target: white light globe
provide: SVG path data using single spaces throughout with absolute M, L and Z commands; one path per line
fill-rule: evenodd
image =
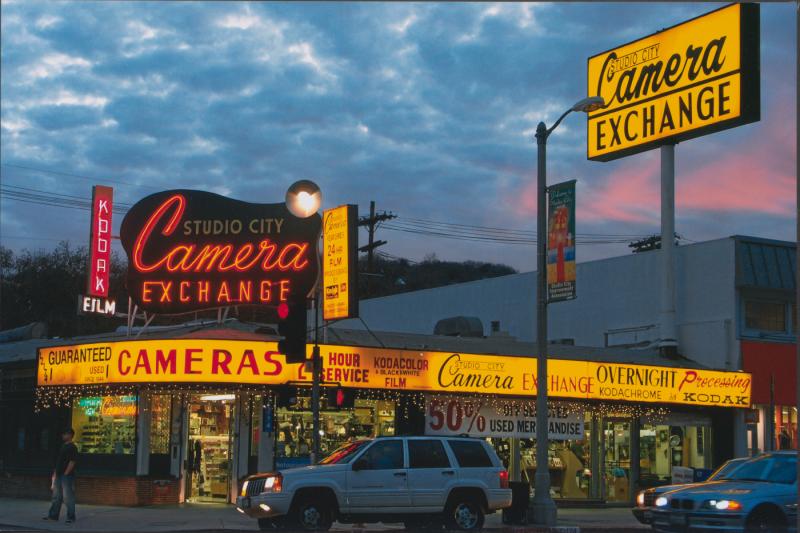
M 307 218 L 318 212 L 322 202 L 322 197 L 320 188 L 313 182 L 309 180 L 300 180 L 291 185 L 286 193 L 285 203 L 290 212 L 295 216 L 301 218 Z

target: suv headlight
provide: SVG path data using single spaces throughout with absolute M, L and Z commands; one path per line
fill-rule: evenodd
M 739 502 L 734 500 L 722 499 L 717 500 L 713 499 L 714 500 L 708 500 L 703 503 L 701 507 L 708 509 L 712 509 L 722 511 L 740 511 L 742 508 L 742 504 Z
M 265 479 L 264 487 L 261 493 L 277 492 L 281 492 L 282 488 L 282 477 L 280 474 L 275 476 L 271 476 Z
M 668 499 L 666 497 L 662 496 L 656 499 L 654 503 L 656 507 L 666 507 L 668 503 Z

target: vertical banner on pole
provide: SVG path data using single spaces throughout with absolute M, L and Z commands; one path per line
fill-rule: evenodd
M 549 302 L 554 302 L 574 299 L 576 295 L 575 218 L 575 179 L 548 187 L 548 220 L 547 243 L 547 296 Z

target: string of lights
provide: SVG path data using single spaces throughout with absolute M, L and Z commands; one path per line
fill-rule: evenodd
M 35 412 L 54 407 L 69 407 L 80 397 L 92 396 L 173 394 L 181 401 L 186 401 L 190 395 L 222 392 L 240 394 L 245 393 L 273 397 L 277 394 L 274 387 L 250 384 L 226 385 L 179 383 L 158 384 L 160 385 L 114 384 L 76 385 L 36 387 Z M 671 412 L 669 408 L 661 405 L 606 401 L 581 401 L 556 399 L 549 402 L 550 407 L 568 415 L 588 415 L 600 417 L 629 416 L 652 422 L 664 420 Z M 397 416 L 408 417 L 412 406 L 421 413 L 426 411 L 429 393 L 418 391 L 404 391 L 393 389 L 354 389 L 354 398 L 361 400 L 394 402 L 400 411 Z M 477 393 L 451 394 L 442 393 L 433 395 L 437 400 L 446 401 L 453 399 L 482 405 L 502 413 L 511 405 L 523 406 L 531 412 L 535 409 L 535 396 L 527 398 L 511 398 L 489 393 Z

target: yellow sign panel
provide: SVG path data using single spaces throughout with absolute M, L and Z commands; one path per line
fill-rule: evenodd
M 203 383 L 275 385 L 312 381 L 301 364 L 287 364 L 274 342 L 195 339 L 169 339 L 146 341 L 128 341 L 43 348 L 39 350 L 37 381 L 38 386 L 125 383 Z M 538 386 L 535 359 L 524 357 L 323 345 L 321 351 L 323 366 L 322 376 L 325 383 L 357 388 L 521 396 L 535 396 Z M 552 359 L 548 361 L 548 395 L 559 398 L 732 407 L 750 407 L 752 375 L 746 373 L 584 361 Z
M 759 4 L 733 4 L 588 59 L 588 96 L 602 96 L 606 106 L 588 114 L 587 155 L 589 159 L 606 161 L 650 149 L 658 145 L 672 143 L 760 120 L 759 73 Z
M 324 212 L 323 227 L 324 250 L 323 269 L 323 320 L 331 320 L 358 317 L 357 281 L 357 205 L 344 205 Z

